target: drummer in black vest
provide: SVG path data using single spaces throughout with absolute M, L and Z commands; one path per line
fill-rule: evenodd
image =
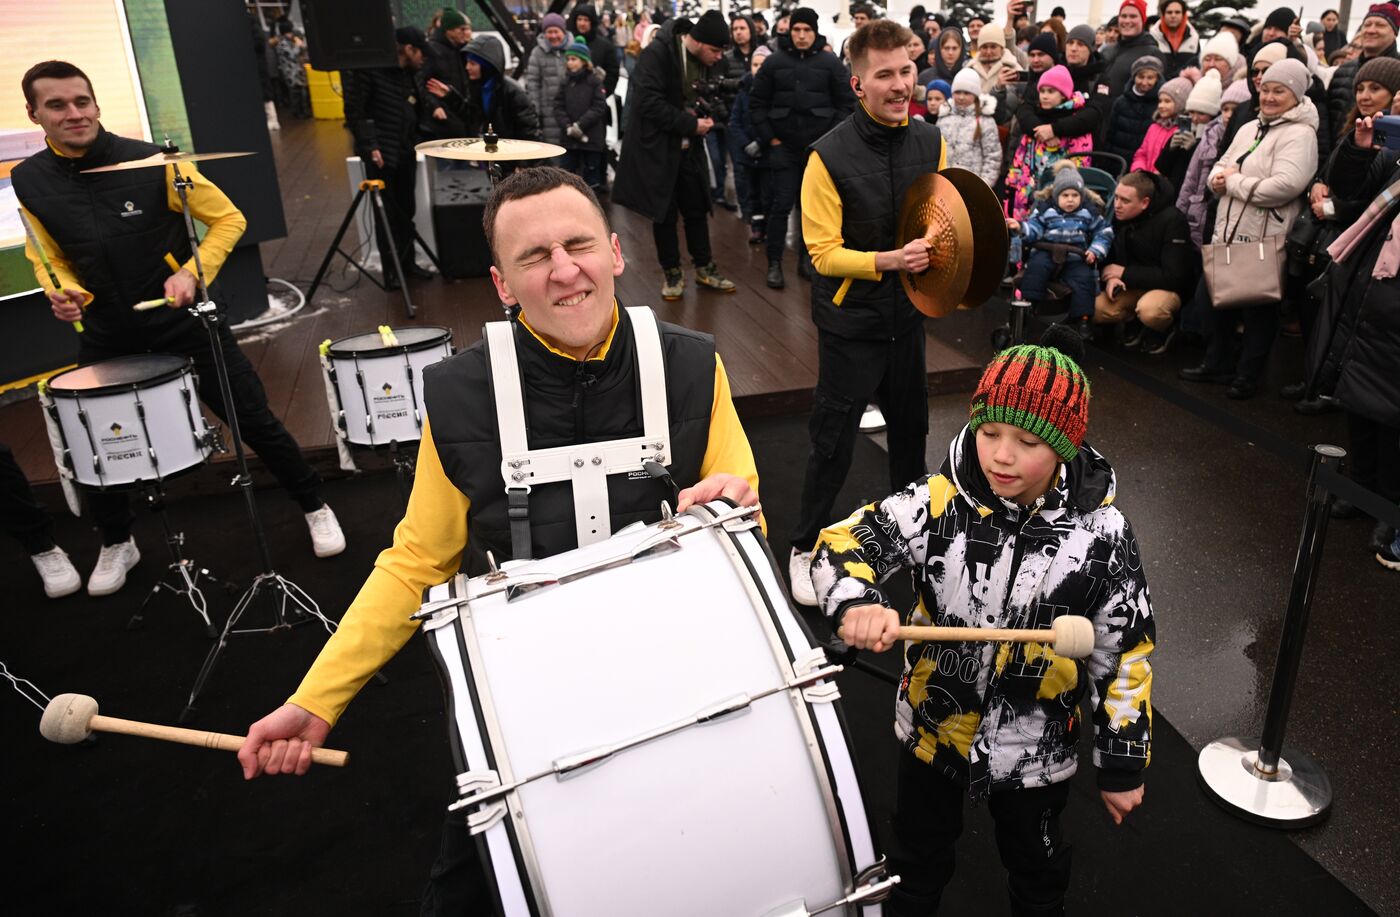
M 809 573 L 810 553 L 821 529 L 832 521 L 833 504 L 848 472 L 863 410 L 873 399 L 883 411 L 888 428 L 889 471 L 894 492 L 926 475 L 927 385 L 923 321 L 899 281 L 899 271 L 922 271 L 930 265 L 929 244 L 920 238 L 897 248 L 897 223 L 904 194 L 918 177 L 946 166 L 946 148 L 935 125 L 907 117 L 916 73 L 905 49 L 912 32 L 893 20 L 875 20 L 856 31 L 846 45 L 852 68 L 851 85 L 861 104 L 854 113 L 812 145 L 801 188 L 804 237 L 817 274 L 812 284 L 812 311 L 819 335 L 818 378 L 810 423 L 811 449 L 805 475 L 800 517 L 791 537 L 790 575 L 793 598 L 804 605 L 817 604 Z
M 28 117 L 46 131 L 47 147 L 13 168 L 13 187 L 62 286 L 55 290 L 37 252 L 25 248 L 58 320 L 84 323 L 78 358 L 83 364 L 138 353 L 165 353 L 191 357 L 199 378 L 198 395 L 219 417 L 226 417 L 207 333 L 201 321 L 184 310 L 197 295 L 193 258 L 171 167 L 83 175 L 87 169 L 148 157 L 161 151 L 158 146 L 106 132 L 89 78 L 71 62 L 49 61 L 32 66 L 22 79 Z M 306 514 L 315 553 L 321 558 L 342 552 L 346 542 L 334 514 L 320 497 L 320 476 L 305 462 L 295 441 L 269 409 L 262 384 L 225 323 L 218 326 L 241 435 Z M 118 591 L 141 556 L 130 531 L 133 520 L 126 492 L 90 492 L 88 502 L 104 543 L 87 589 L 94 597 Z M 180 171 L 194 183 L 188 194 L 192 214 L 209 228 L 198 250 L 206 279 L 211 282 L 246 228 L 246 219 L 216 186 L 187 163 Z M 134 312 L 135 303 L 165 297 L 171 308 Z
M 662 500 L 684 508 L 723 497 L 745 506 L 757 504 L 757 474 L 751 449 L 735 411 L 727 377 L 711 336 L 656 321 L 649 310 L 623 309 L 614 298 L 614 279 L 624 271 L 623 252 L 595 195 L 578 176 L 553 167 L 521 169 L 494 188 L 483 219 L 496 264 L 490 270 L 502 303 L 520 306 L 515 321 L 489 324 L 483 341 L 427 369 L 424 377 L 426 413 L 413 490 L 405 516 L 355 601 L 288 703 L 253 725 L 239 755 L 245 775 L 306 773 L 312 748 L 323 744 L 332 726 L 365 682 L 395 655 L 419 627 L 409 616 L 419 608 L 422 592 L 461 571 L 474 576 L 488 571 L 487 552 L 497 561 L 550 557 L 632 524 L 660 521 Z M 490 895 L 463 817 L 452 815 L 422 908 L 425 914 L 491 914 Z M 593 461 L 561 462 L 571 480 L 539 481 L 540 450 L 651 437 L 647 424 L 658 405 L 665 408 L 667 449 L 655 455 L 667 477 L 638 468 L 585 481 Z M 518 426 L 534 460 L 511 461 L 513 429 Z M 597 520 L 579 510 L 591 500 L 601 501 Z

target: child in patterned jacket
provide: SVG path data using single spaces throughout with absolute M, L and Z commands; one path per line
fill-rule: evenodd
M 1080 366 L 1084 345 L 1071 329 L 1053 325 L 1040 344 L 1003 350 L 986 368 L 972 401 L 969 423 L 953 441 L 940 472 L 823 530 L 810 566 L 817 596 L 846 644 L 882 653 L 897 643 L 901 618 L 878 585 L 902 570 L 912 570 L 917 600 L 907 623 L 982 628 L 1049 629 L 1054 618 L 1071 614 L 1089 617 L 1096 635 L 1092 654 L 1081 660 L 1061 657 L 1046 643 L 966 642 L 907 642 L 894 728 L 903 746 L 897 772 L 890 871 L 903 877 L 887 906 L 895 916 L 934 914 L 953 871 L 965 797 L 988 800 L 1014 913 L 1063 913 L 1071 857 L 1059 821 L 1077 765 L 1081 701 L 1095 734 L 1093 757 L 1102 799 L 1115 824 L 1141 803 L 1151 736 L 1151 655 L 1156 634 L 1141 556 L 1130 524 L 1115 505 L 1115 479 L 1108 461 L 1084 442 L 1090 389 Z
M 1089 339 L 1099 285 L 1097 263 L 1107 256 L 1113 240 L 1113 228 L 1104 214 L 1103 200 L 1087 189 L 1081 174 L 1071 161 L 1061 161 L 1054 166 L 1053 185 L 1036 194 L 1042 201 L 1023 223 L 1008 218 L 1008 229 L 1023 232 L 1023 250 L 1027 251 L 1020 288 L 1021 294 L 1032 302 L 1044 299 L 1056 268 L 1060 268 L 1059 279 L 1071 288 L 1069 323 L 1085 341 Z M 1036 242 L 1049 244 L 1033 248 Z

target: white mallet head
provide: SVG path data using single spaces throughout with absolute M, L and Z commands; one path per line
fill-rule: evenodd
M 1086 617 L 1074 615 L 1066 615 L 1054 619 L 1052 623 L 1053 647 L 1055 653 L 1068 658 L 1085 658 L 1092 653 L 1095 643 L 1095 634 L 1092 622 Z
M 45 709 L 40 721 L 40 733 L 48 740 L 61 744 L 76 744 L 89 737 L 91 720 L 98 714 L 98 702 L 93 698 L 85 695 L 68 693 L 55 696 Z

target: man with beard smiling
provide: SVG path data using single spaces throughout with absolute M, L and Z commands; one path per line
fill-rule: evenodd
M 722 497 L 743 505 L 757 504 L 757 471 L 712 337 L 656 321 L 648 310 L 623 310 L 614 297 L 615 278 L 625 270 L 621 248 L 597 199 L 579 177 L 549 167 L 519 170 L 494 188 L 483 220 L 495 263 L 490 271 L 501 301 L 521 308 L 516 321 L 488 326 L 487 337 L 502 330 L 519 366 L 512 380 L 482 341 L 424 373 L 426 414 L 412 495 L 391 547 L 381 553 L 368 580 L 289 702 L 252 726 L 239 755 L 245 775 L 307 773 L 311 756 L 363 684 L 398 652 L 419 626 L 408 616 L 419 607 L 422 589 L 445 581 L 460 570 L 470 576 L 487 572 L 487 551 L 498 560 L 548 557 L 577 547 L 585 534 L 579 507 L 603 503 L 609 515 L 590 542 L 630 524 L 659 522 L 661 501 L 675 501 L 678 510 Z M 677 485 L 637 470 L 528 485 L 503 478 L 503 430 L 522 422 L 529 451 L 588 443 L 590 452 L 604 444 L 643 435 L 642 414 L 649 395 L 663 396 L 671 449 L 662 461 Z M 490 914 L 492 896 L 463 817 L 451 815 L 423 904 L 423 914 Z M 649 343 L 660 348 L 664 380 L 654 385 L 642 355 Z M 481 394 L 509 388 L 521 395 L 495 403 Z
M 946 166 L 946 148 L 935 125 L 907 117 L 915 80 L 915 66 L 904 51 L 912 32 L 893 20 L 876 20 L 856 32 L 847 44 L 852 66 L 851 86 L 860 103 L 856 111 L 813 145 L 801 187 L 804 237 L 815 268 L 811 308 L 819 335 L 818 378 L 810 424 L 811 450 L 806 468 L 799 521 L 793 531 L 789 572 L 795 601 L 816 605 L 809 569 L 811 551 L 822 528 L 832 521 L 833 504 L 848 472 L 863 410 L 873 399 L 882 410 L 887 424 L 890 477 L 894 492 L 926 474 L 927 384 L 923 320 L 900 283 L 899 271 L 924 271 L 930 264 L 929 244 L 921 238 L 897 248 L 897 222 L 904 195 L 917 178 Z

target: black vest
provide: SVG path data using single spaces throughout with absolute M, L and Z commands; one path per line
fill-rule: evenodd
M 919 120 L 910 120 L 907 126 L 890 127 L 876 121 L 860 106 L 854 113 L 812 145 L 831 177 L 842 204 L 842 236 L 845 247 L 858 251 L 884 252 L 896 248 L 897 223 L 906 191 L 919 176 L 937 171 L 943 142 L 937 127 Z M 879 281 L 854 279 L 839 306 L 834 299 L 845 278 L 816 275 L 812 287 L 813 320 L 819 328 L 851 339 L 890 340 L 920 325 L 922 316 L 911 303 L 896 271 L 885 271 Z
M 468 554 L 462 566 L 469 576 L 486 572 L 485 552 L 490 549 L 498 563 L 512 558 L 511 542 L 489 361 L 483 341 L 424 370 L 424 397 L 436 449 L 448 479 L 471 500 L 468 523 Z M 581 362 L 553 353 L 519 322 L 514 325 L 514 338 L 524 394 L 528 447 L 536 449 L 641 436 L 643 429 L 633 330 L 625 309 L 620 309 L 617 328 L 605 359 Z M 713 337 L 659 322 L 665 371 L 671 447 L 669 470 L 678 489 L 697 483 L 709 438 L 716 363 Z M 572 486 L 568 481 L 536 485 L 529 497 L 532 555 L 538 559 L 577 548 Z M 608 477 L 608 498 L 613 532 L 636 521 L 651 523 L 660 519 L 660 502 L 674 500 L 668 485 L 640 471 Z
M 41 222 L 73 267 L 79 282 L 95 297 L 84 316 L 85 344 L 145 351 L 163 338 L 199 323 L 182 310 L 164 309 L 136 312 L 130 308 L 137 302 L 164 296 L 164 281 L 173 273 L 163 258 L 168 252 L 182 265 L 191 255 L 183 217 L 167 207 L 167 174 L 164 167 L 107 173 L 80 174 L 82 170 L 147 157 L 160 151 L 156 145 L 123 137 L 101 130 L 91 149 L 79 160 L 60 156 L 48 147 L 13 168 L 13 185 L 20 202 Z

